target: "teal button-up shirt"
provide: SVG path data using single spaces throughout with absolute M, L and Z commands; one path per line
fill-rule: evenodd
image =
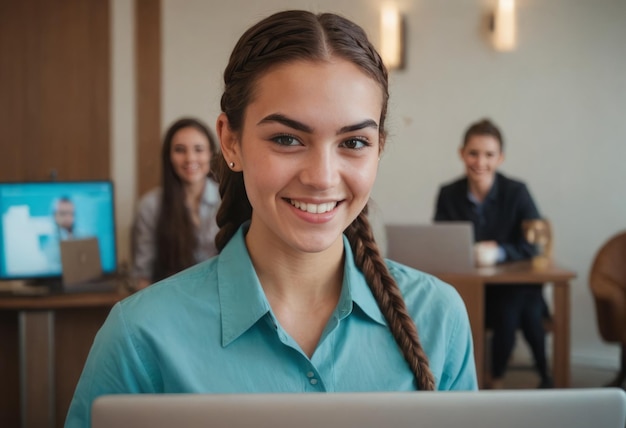
M 257 277 L 245 245 L 243 226 L 219 255 L 132 295 L 115 305 L 96 337 L 75 392 L 66 421 L 66 427 L 89 427 L 91 403 L 99 395 L 121 393 L 247 393 L 282 392 L 408 391 L 416 389 L 414 377 L 393 338 L 361 271 L 355 266 L 349 242 L 344 237 L 345 259 L 344 277 L 340 300 L 325 329 L 314 353 L 310 359 L 282 327 L 274 315 Z M 439 390 L 477 390 L 470 326 L 464 304 L 455 289 L 432 276 L 388 260 L 388 265 L 402 292 L 415 322 Z

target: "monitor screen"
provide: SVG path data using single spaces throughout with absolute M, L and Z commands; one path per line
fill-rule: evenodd
M 78 239 L 96 236 L 98 240 L 104 274 L 116 273 L 117 267 L 114 210 L 114 189 L 111 181 L 56 181 L 52 182 L 26 182 L 0 183 L 0 280 L 22 279 L 56 278 L 62 275 L 59 241 L 67 239 Z

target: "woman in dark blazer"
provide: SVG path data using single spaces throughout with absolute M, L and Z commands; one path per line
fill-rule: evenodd
M 472 221 L 474 229 L 476 260 L 483 265 L 531 258 L 536 252 L 535 247 L 525 241 L 522 229 L 522 220 L 541 218 L 526 185 L 522 182 L 509 178 L 497 171 L 504 159 L 502 135 L 498 128 L 486 118 L 471 125 L 466 131 L 460 151 L 460 156 L 465 166 L 465 176 L 441 187 L 436 204 L 435 221 Z M 514 345 L 517 328 L 521 329 L 530 348 L 541 380 L 539 387 L 544 388 L 552 387 L 545 354 L 545 340 L 544 319 L 548 312 L 540 285 L 519 284 L 488 287 L 486 291 L 486 324 L 493 329 L 491 368 L 491 388 L 500 388 Z

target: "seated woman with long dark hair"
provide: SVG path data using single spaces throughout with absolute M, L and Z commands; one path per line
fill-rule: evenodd
M 146 193 L 140 200 L 133 226 L 132 237 L 133 268 L 132 275 L 135 280 L 135 288 L 140 289 L 217 254 L 214 241 L 218 229 L 215 219 L 220 200 L 217 183 L 213 179 L 211 164 L 217 151 L 217 144 L 214 135 L 204 123 L 194 118 L 182 118 L 173 123 L 166 132 L 162 146 L 162 185 Z

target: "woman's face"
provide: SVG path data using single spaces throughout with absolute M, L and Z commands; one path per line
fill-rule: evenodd
M 382 91 L 376 82 L 351 63 L 340 59 L 333 59 L 328 62 L 297 61 L 273 68 L 257 82 L 253 99 L 247 108 L 241 135 L 234 135 L 229 131 L 225 115 L 219 116 L 218 125 L 226 161 L 235 163 L 235 170 L 242 170 L 247 193 L 253 210 L 248 238 L 297 251 L 309 253 L 321 252 L 334 245 L 343 247 L 341 237 L 344 230 L 357 216 L 367 203 L 376 177 L 381 144 L 378 127 L 382 108 Z
M 179 130 L 173 136 L 170 154 L 174 171 L 184 184 L 193 184 L 204 181 L 210 170 L 210 162 L 211 156 L 209 147 L 209 142 L 205 134 L 193 127 L 187 127 Z
M 465 165 L 466 175 L 471 184 L 479 186 L 484 185 L 491 186 L 498 167 L 504 159 L 498 140 L 494 137 L 490 135 L 475 135 L 470 137 L 465 146 L 460 149 L 460 156 Z

